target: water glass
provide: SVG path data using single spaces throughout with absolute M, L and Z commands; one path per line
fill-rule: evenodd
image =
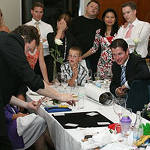
M 85 94 L 81 91 L 79 91 L 78 94 L 78 109 L 83 109 L 84 107 Z
M 100 80 L 100 73 L 98 72 L 94 74 L 94 77 L 95 81 Z
M 125 111 L 126 105 L 126 100 L 123 98 L 116 98 L 114 99 L 113 108 L 114 112 L 118 115 L 119 119 L 119 123 L 122 116 L 124 109 Z
M 92 70 L 90 69 L 89 68 L 88 73 L 87 81 L 88 83 L 92 82 Z

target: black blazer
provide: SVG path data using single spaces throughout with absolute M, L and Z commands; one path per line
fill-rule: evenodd
M 58 46 L 59 51 L 60 49 L 61 57 L 65 58 L 64 57 L 65 48 L 66 46 L 66 53 L 65 60 L 67 60 L 68 53 L 70 48 L 73 46 L 79 46 L 79 43 L 78 45 L 76 40 L 71 33 L 67 30 L 65 32 L 65 37 L 62 39 L 61 39 L 63 43 L 63 45 Z M 48 33 L 47 38 L 49 46 L 49 49 L 54 48 L 55 48 L 55 41 L 54 43 L 55 37 L 55 33 L 54 32 L 52 33 Z M 65 46 L 65 42 L 66 40 L 66 44 Z
M 140 57 L 133 54 L 130 54 L 129 57 L 129 59 L 127 63 L 126 70 L 126 79 L 128 83 L 129 86 L 131 86 L 132 82 L 135 80 L 146 80 L 150 79 L 150 73 L 147 65 L 145 59 Z M 110 86 L 110 90 L 115 96 L 115 91 L 120 85 L 121 87 L 121 67 L 122 66 L 118 65 L 115 61 L 112 66 L 112 71 L 113 75 L 112 80 Z
M 44 88 L 44 84 L 42 79 L 34 73 L 33 68 L 32 70 L 27 60 L 24 51 L 24 42 L 23 38 L 19 35 L 14 34 L 10 33 L 0 32 L 0 71 L 1 69 L 0 78 L 0 122 L 1 126 L 0 131 L 0 137 L 3 136 L 7 136 L 3 109 L 4 106 L 9 103 L 11 96 L 16 95 L 17 91 L 18 93 L 18 88 L 24 83 L 34 91 L 36 91 L 41 88 Z

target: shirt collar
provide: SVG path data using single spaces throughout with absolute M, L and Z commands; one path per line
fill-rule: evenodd
M 126 67 L 127 63 L 129 59 L 129 56 L 123 65 L 120 66 L 122 67 Z
M 132 25 L 135 26 L 137 25 L 139 20 L 137 18 L 133 21 Z M 128 28 L 131 24 L 130 22 L 128 25 Z
M 34 22 L 38 22 L 34 19 L 32 17 L 32 21 L 34 25 L 36 23 Z M 40 24 L 41 22 L 41 20 L 38 21 Z

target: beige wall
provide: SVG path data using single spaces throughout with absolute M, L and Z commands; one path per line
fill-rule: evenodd
M 22 19 L 21 8 L 21 0 L 0 0 L 0 7 L 3 13 L 5 24 L 10 28 L 8 29 L 12 30 L 17 27 L 17 26 L 22 24 L 22 20 L 21 17 Z
M 85 13 L 85 8 L 87 4 L 90 0 L 80 0 L 80 5 L 79 12 L 79 16 L 82 15 L 86 14 Z

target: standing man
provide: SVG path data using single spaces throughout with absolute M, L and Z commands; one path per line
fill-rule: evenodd
M 115 39 L 110 46 L 112 53 L 112 54 L 114 61 L 112 67 L 112 73 L 113 75 L 112 80 L 110 86 L 110 91 L 117 97 L 125 97 L 127 94 L 128 89 L 129 91 L 132 90 L 132 85 L 133 81 L 138 80 L 146 80 L 150 79 L 150 73 L 145 61 L 146 60 L 132 53 L 131 55 L 129 52 L 129 50 L 128 45 L 126 41 L 122 39 Z M 146 104 L 146 102 L 144 102 L 144 98 L 143 97 L 146 95 L 142 95 L 142 97 L 143 98 L 139 97 L 140 101 L 140 104 L 137 104 L 137 100 L 136 98 L 135 102 L 138 106 L 143 107 L 144 103 Z M 140 91 L 144 90 L 142 86 L 139 90 Z M 139 94 L 138 92 L 135 94 Z M 138 107 L 138 108 L 140 107 L 136 106 L 134 107 Z M 134 99 L 131 100 L 134 101 Z M 149 100 L 148 98 L 147 101 Z M 128 104 L 128 99 L 127 102 Z
M 32 25 L 38 29 L 40 36 L 40 40 L 41 38 L 40 42 L 43 44 L 44 58 L 47 70 L 49 80 L 50 82 L 50 67 L 51 67 L 50 63 L 50 59 L 49 46 L 47 40 L 47 35 L 49 32 L 53 32 L 53 30 L 52 26 L 46 23 L 41 20 L 43 16 L 44 6 L 43 4 L 39 2 L 35 2 L 34 4 L 33 2 L 33 5 L 31 9 L 32 19 L 31 21 L 26 23 L 26 25 Z M 39 64 L 37 64 L 35 70 L 38 74 L 41 74 L 39 67 Z
M 136 10 L 136 5 L 135 3 L 131 1 L 132 2 L 127 2 L 123 4 L 122 5 L 122 11 L 124 19 L 127 21 L 126 25 L 124 25 L 120 28 L 116 37 L 116 39 L 118 38 L 122 38 L 126 40 L 129 46 L 130 53 L 132 53 L 135 49 L 137 54 L 141 55 L 142 58 L 145 58 L 147 56 L 148 52 L 148 44 L 150 33 L 150 24 L 147 22 L 141 21 L 137 19 L 136 15 L 137 11 Z
M 70 28 L 71 32 L 76 39 L 79 44 L 79 45 L 83 51 L 82 52 L 83 54 L 89 50 L 93 45 L 94 40 L 95 38 L 95 34 L 97 29 L 101 28 L 101 22 L 100 20 L 96 18 L 99 12 L 100 8 L 100 7 L 99 3 L 95 0 L 91 0 L 87 5 L 85 9 L 85 14 L 86 15 L 77 17 L 72 20 Z M 95 54 L 90 56 L 86 58 L 87 67 L 92 70 L 93 73 L 96 72 L 97 68 L 97 65 L 100 54 L 100 51 L 97 51 Z
M 73 98 L 72 95 L 59 93 L 51 87 L 37 75 L 34 72 L 27 61 L 25 53 L 26 53 L 30 50 L 35 50 L 35 47 L 39 45 L 39 40 L 40 40 L 39 36 L 38 31 L 35 27 L 31 26 L 27 26 L 23 25 L 15 29 L 12 33 L 0 32 L 0 69 L 2 70 L 0 76 L 0 130 L 0 150 L 12 150 L 11 145 L 8 138 L 7 133 L 6 123 L 4 115 L 4 106 L 10 102 L 15 105 L 26 108 L 34 108 L 34 106 L 38 103 L 33 102 L 29 103 L 23 102 L 25 101 L 18 100 L 15 96 L 18 91 L 18 88 L 23 84 L 24 84 L 33 90 L 42 95 L 57 99 L 61 101 L 68 101 L 72 102 Z

